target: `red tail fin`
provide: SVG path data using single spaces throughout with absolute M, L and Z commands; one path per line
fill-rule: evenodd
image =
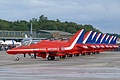
M 84 29 L 80 30 L 67 42 L 71 45 L 68 47 L 63 48 L 66 50 L 68 50 L 72 49 L 77 42 L 79 38 L 82 34 L 84 30 Z

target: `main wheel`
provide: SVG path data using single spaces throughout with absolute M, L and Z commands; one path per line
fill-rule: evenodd
M 31 55 L 31 59 L 36 59 L 36 53 L 33 54 L 35 55 Z
M 76 57 L 80 55 L 78 54 L 74 54 L 75 57 L 76 55 Z
M 85 56 L 85 53 L 80 54 L 83 56 Z
M 95 54 L 95 52 L 92 52 L 92 54 Z
M 50 60 L 55 60 L 55 57 L 53 56 L 48 56 L 47 59 Z
M 89 52 L 85 54 L 89 55 L 92 53 Z
M 34 59 L 34 55 L 31 55 L 31 59 Z
M 67 57 L 72 57 L 73 55 L 72 54 L 68 54 Z
M 97 52 L 98 55 L 100 52 Z

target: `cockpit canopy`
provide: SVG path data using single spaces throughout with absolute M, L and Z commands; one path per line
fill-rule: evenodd
M 27 46 L 33 44 L 35 44 L 41 41 L 42 40 L 36 40 L 28 39 L 30 40 L 26 40 L 22 41 L 22 45 Z

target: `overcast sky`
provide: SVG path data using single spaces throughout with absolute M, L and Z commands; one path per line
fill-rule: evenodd
M 96 28 L 105 33 L 115 33 L 120 34 L 120 0 L 0 0 L 0 19 L 8 20 L 9 21 L 24 20 L 28 21 L 33 18 L 39 18 L 42 14 L 50 19 L 54 20 L 58 19 L 61 21 L 75 22 L 79 24 L 90 24 L 94 26 Z

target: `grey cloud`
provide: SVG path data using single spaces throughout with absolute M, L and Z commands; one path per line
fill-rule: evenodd
M 120 15 L 119 17 L 120 11 L 120 0 L 85 0 L 19 0 L 21 1 L 15 0 L 0 0 L 0 6 L 1 4 L 0 11 L 0 18 L 4 19 L 11 20 L 23 19 L 28 20 L 34 17 L 38 18 L 39 16 L 43 14 L 49 18 L 50 19 L 59 19 L 63 21 L 71 21 L 83 24 L 90 24 L 104 32 L 118 33 L 120 34 L 119 28 L 120 24 L 119 22 L 120 20 Z M 114 30 L 110 30 L 114 27 L 115 27 Z

